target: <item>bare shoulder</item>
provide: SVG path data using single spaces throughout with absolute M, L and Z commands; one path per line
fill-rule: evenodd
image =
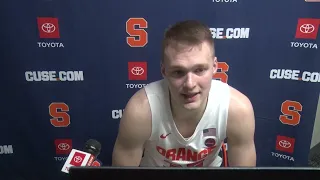
M 151 112 L 149 102 L 144 88 L 138 90 L 129 100 L 125 108 L 125 113 L 126 111 L 129 112 L 125 114 L 131 113 L 130 114 L 130 115 L 135 116 L 151 117 Z M 145 119 L 144 117 L 143 119 Z
M 232 86 L 228 86 L 230 87 L 230 102 L 229 107 L 231 111 L 229 112 L 234 113 L 236 113 L 236 115 L 240 115 L 242 113 L 251 113 L 250 111 L 254 110 L 253 109 L 252 104 L 249 98 L 244 94 L 238 90 L 232 87 Z
M 144 144 L 149 138 L 151 134 L 151 113 L 148 100 L 144 89 L 140 89 L 130 98 L 125 108 L 119 124 L 119 128 L 112 155 L 112 166 L 139 166 L 143 152 L 143 148 Z
M 230 86 L 230 99 L 228 115 L 227 131 L 229 135 L 234 134 L 233 132 L 235 132 L 235 134 L 241 133 L 246 131 L 249 132 L 249 130 L 253 128 L 254 130 L 254 110 L 251 102 L 249 98 L 244 94 L 238 90 Z
M 144 88 L 143 88 L 139 90 L 138 90 L 128 101 L 123 113 L 122 117 L 120 121 L 120 128 L 121 134 L 131 135 L 141 139 L 147 139 L 150 137 L 151 133 L 151 112 L 149 102 L 146 94 Z
M 239 91 L 232 87 L 230 87 L 231 96 L 230 100 L 228 116 L 227 125 L 227 129 L 228 157 L 230 166 L 256 166 L 256 154 L 254 138 L 255 128 L 255 124 L 254 111 L 250 99 L 245 95 Z

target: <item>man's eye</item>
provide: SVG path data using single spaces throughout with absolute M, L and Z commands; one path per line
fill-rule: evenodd
M 205 72 L 207 70 L 203 68 L 199 68 L 195 70 L 195 73 L 200 74 Z
M 172 74 L 175 76 L 181 76 L 185 73 L 184 72 L 180 70 L 176 70 L 175 72 L 174 70 Z
M 197 74 L 198 73 L 204 71 L 204 69 L 200 68 L 198 69 L 196 69 Z

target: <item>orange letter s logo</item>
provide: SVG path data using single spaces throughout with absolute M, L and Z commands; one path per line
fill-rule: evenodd
M 229 65 L 225 62 L 218 62 L 218 65 L 217 72 L 213 75 L 213 79 L 220 79 L 222 82 L 227 83 L 228 81 L 228 75 L 225 73 L 228 72 L 229 68 Z M 220 72 L 218 72 L 219 68 L 220 70 Z
M 136 29 L 135 27 L 136 25 L 140 27 L 138 28 L 148 28 L 148 22 L 143 18 L 129 18 L 127 22 L 126 23 L 126 32 L 131 36 L 135 36 L 133 37 L 128 37 L 126 38 L 127 44 L 131 47 L 144 47 L 148 42 L 148 32 L 143 29 Z
M 49 105 L 49 114 L 54 118 L 50 119 L 51 124 L 55 127 L 66 127 L 70 125 L 70 117 L 68 113 L 69 109 L 68 105 L 64 103 L 60 103 L 54 102 Z M 59 110 L 61 111 L 58 111 Z
M 283 102 L 281 106 L 281 111 L 283 114 L 284 115 L 280 115 L 279 120 L 284 124 L 295 126 L 299 124 L 300 122 L 301 116 L 299 112 L 300 111 L 302 111 L 302 106 L 300 102 L 287 100 Z

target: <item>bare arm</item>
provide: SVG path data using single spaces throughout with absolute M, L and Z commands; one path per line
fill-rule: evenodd
M 142 157 L 143 151 L 143 146 L 146 140 L 150 137 L 151 133 L 151 113 L 149 105 L 144 89 L 141 89 L 128 101 L 119 125 L 118 135 L 114 147 L 112 157 L 112 166 L 139 166 Z
M 233 94 L 231 98 L 229 111 L 229 115 L 227 127 L 227 131 L 228 141 L 227 139 L 228 147 L 228 157 L 230 166 L 256 166 L 256 152 L 254 140 L 255 125 L 255 121 L 253 108 L 251 103 L 249 99 L 245 96 L 236 90 L 232 88 L 231 92 Z

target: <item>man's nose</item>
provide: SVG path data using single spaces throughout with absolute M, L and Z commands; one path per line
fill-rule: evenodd
M 193 89 L 195 87 L 195 83 L 194 78 L 192 73 L 190 73 L 186 74 L 185 84 L 184 82 L 184 84 L 185 88 L 189 89 Z

